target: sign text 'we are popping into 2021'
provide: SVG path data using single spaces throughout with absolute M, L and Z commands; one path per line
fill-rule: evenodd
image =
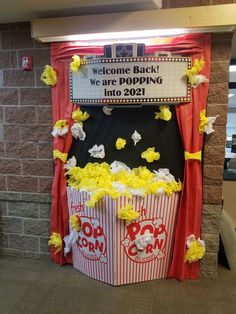
M 101 59 L 88 61 L 84 61 L 77 73 L 70 73 L 70 85 L 71 101 L 76 103 L 97 104 L 112 103 L 116 104 L 127 103 L 169 103 L 190 102 L 191 90 L 186 77 L 186 70 L 191 67 L 191 58 L 175 58 L 143 57 L 141 58 L 129 58 Z

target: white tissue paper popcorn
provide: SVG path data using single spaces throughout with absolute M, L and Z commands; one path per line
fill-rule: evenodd
M 76 242 L 78 238 L 78 232 L 73 229 L 70 233 L 69 235 L 65 236 L 63 240 L 64 240 L 65 244 L 64 251 L 64 256 L 68 256 L 67 255 L 71 250 L 73 244 L 76 243 Z
M 106 106 L 103 106 L 102 111 L 103 109 L 104 114 L 109 115 L 107 116 L 111 116 L 112 112 L 112 110 L 115 108 L 110 108 Z
M 99 145 L 99 147 L 96 143 L 92 148 L 87 151 L 89 152 L 91 157 L 97 158 L 101 158 L 102 160 L 105 156 L 105 150 L 104 145 Z
M 69 129 L 69 128 L 67 125 L 66 127 L 60 128 L 58 128 L 54 127 L 52 133 L 51 133 L 53 137 L 62 136 L 66 135 L 68 133 Z
M 141 135 L 135 130 L 135 131 L 132 135 L 131 137 L 134 142 L 134 146 L 142 139 Z
M 169 183 L 175 181 L 174 175 L 170 174 L 169 169 L 165 168 L 161 168 L 157 171 L 153 170 L 153 171 L 155 174 L 154 178 L 156 181 L 160 181 L 169 182 Z
M 77 162 L 75 157 L 73 156 L 72 158 L 68 159 L 66 165 L 65 163 L 64 168 L 68 170 L 73 167 L 75 167 Z
M 203 83 L 208 83 L 209 81 L 204 75 L 198 74 L 196 76 L 195 74 L 195 79 L 196 77 L 197 81 L 193 86 L 193 88 L 195 88 L 202 84 Z
M 110 168 L 111 173 L 113 173 L 114 174 L 124 170 L 128 171 L 126 170 L 130 171 L 130 168 L 124 163 L 117 161 L 115 161 L 111 163 Z
M 204 129 L 204 132 L 208 135 L 216 131 L 213 129 L 213 124 L 214 124 L 216 120 L 219 115 L 217 115 L 213 117 L 206 117 L 208 118 L 208 122 Z
M 81 124 L 79 123 L 74 123 L 74 124 L 71 128 L 71 132 L 73 137 L 77 139 L 79 138 L 79 140 L 84 141 L 86 137 L 86 133 L 85 133 Z

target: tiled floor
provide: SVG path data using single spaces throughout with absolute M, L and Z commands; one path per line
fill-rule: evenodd
M 175 280 L 160 280 L 117 287 L 110 286 L 89 278 L 79 272 L 69 265 L 61 267 L 48 260 L 39 260 L 14 257 L 0 256 L 0 314 L 7 314 L 101 314 L 133 314 L 184 313 L 193 314 L 197 313 L 216 314 L 220 313 L 231 314 L 236 314 L 236 273 L 233 273 L 223 267 L 219 267 L 217 280 L 213 280 L 201 279 L 197 281 L 185 281 L 181 283 Z

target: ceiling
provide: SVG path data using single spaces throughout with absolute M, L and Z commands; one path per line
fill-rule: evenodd
M 44 18 L 68 16 L 83 15 L 118 12 L 156 9 L 161 7 L 162 0 L 42 0 L 38 1 L 32 0 L 8 0 L 6 1 L 2 0 L 0 6 L 0 23 L 8 23 L 26 21 L 30 21 L 37 18 Z
M 62 17 L 69 16 L 84 15 L 104 13 L 109 13 L 133 11 L 157 9 L 162 7 L 162 0 L 42 0 L 38 1 L 32 0 L 10 0 L 4 1 L 2 0 L 0 6 L 0 23 L 11 23 L 25 21 L 30 21 L 34 19 L 43 18 Z M 234 36 L 232 51 L 232 57 L 236 59 L 236 36 Z

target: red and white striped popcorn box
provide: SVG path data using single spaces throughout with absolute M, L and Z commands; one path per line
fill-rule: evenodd
M 73 266 L 90 277 L 113 285 L 120 285 L 151 280 L 166 277 L 169 269 L 172 254 L 173 242 L 173 238 L 176 222 L 180 193 L 175 193 L 171 196 L 161 195 L 160 196 L 148 195 L 146 197 L 134 196 L 132 200 L 124 196 L 118 198 L 114 200 L 108 196 L 106 196 L 96 204 L 95 208 L 89 208 L 85 202 L 91 198 L 87 192 L 80 192 L 73 188 L 67 187 L 69 215 L 77 215 L 81 218 L 82 226 L 77 242 L 72 246 Z M 119 209 L 131 202 L 133 205 L 133 209 L 140 213 L 140 217 L 126 224 L 124 220 L 120 220 L 117 216 Z

